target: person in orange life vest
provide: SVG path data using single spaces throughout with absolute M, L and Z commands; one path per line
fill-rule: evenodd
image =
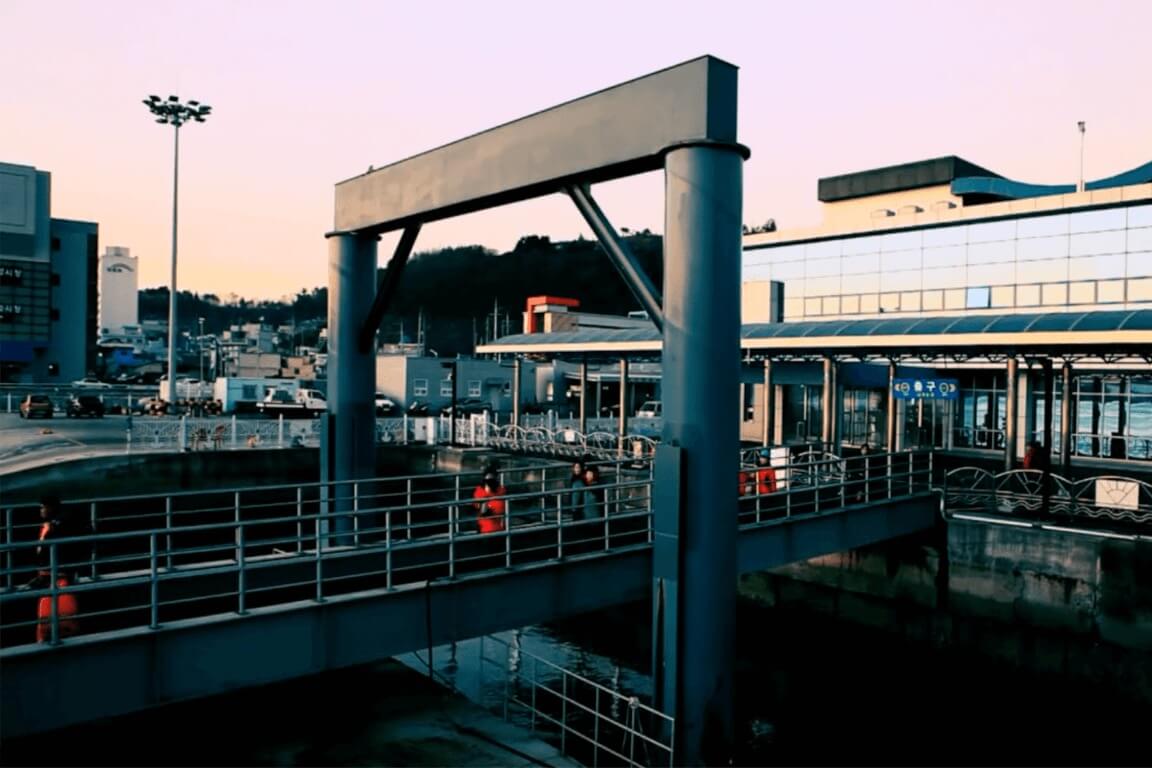
M 77 634 L 79 630 L 77 616 L 79 612 L 77 599 L 74 595 L 63 590 L 70 586 L 70 580 L 64 575 L 57 578 L 57 587 L 60 591 L 56 598 L 56 607 L 59 638 L 69 637 Z M 39 599 L 37 613 L 36 639 L 38 643 L 48 642 L 52 637 L 52 596 L 44 596 Z
M 756 476 L 757 484 L 756 489 L 758 495 L 762 495 L 772 493 L 777 490 L 777 479 L 775 470 L 769 463 L 769 451 L 763 450 L 757 454 L 757 462 L 758 468 L 756 472 Z
M 477 486 L 473 494 L 474 504 L 478 515 L 477 519 L 478 531 L 483 534 L 504 531 L 505 524 L 506 503 L 503 498 L 508 492 L 500 482 L 495 470 L 491 468 L 485 471 L 481 484 Z

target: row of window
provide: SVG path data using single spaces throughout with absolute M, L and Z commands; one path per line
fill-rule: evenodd
M 1152 248 L 1148 250 L 1072 257 L 1056 256 L 1025 262 L 1008 261 L 973 264 L 960 259 L 922 259 L 882 260 L 872 255 L 868 268 L 853 272 L 830 268 L 824 263 L 801 262 L 745 265 L 743 280 L 774 280 L 788 283 L 799 295 L 820 295 L 838 290 L 841 284 L 857 285 L 861 282 L 897 279 L 907 288 L 946 287 L 976 283 L 1004 283 L 1027 282 L 1030 278 L 1074 280 L 1139 276 L 1148 274 Z
M 425 378 L 413 379 L 413 397 L 427 397 L 429 392 L 429 380 Z M 482 397 L 482 380 L 468 380 L 467 385 L 467 397 Z M 451 397 L 453 393 L 453 380 L 446 378 L 439 381 L 439 395 L 445 397 Z M 511 382 L 504 382 L 503 390 L 506 395 L 511 392 Z
M 786 298 L 784 304 L 785 320 L 795 320 L 813 317 L 900 312 L 922 312 L 971 309 L 1054 307 L 1087 307 L 1099 305 L 1152 302 L 1152 277 L 1045 283 L 973 286 L 964 288 L 936 289 L 891 290 L 900 286 L 885 279 L 885 292 L 856 293 Z
M 1150 204 L 1099 210 L 1040 215 L 1031 217 L 887 232 L 877 234 L 757 248 L 746 252 L 745 261 L 749 264 L 772 262 L 835 260 L 860 254 L 889 254 L 895 252 L 916 252 L 957 247 L 979 259 L 996 252 L 1006 254 L 1009 250 L 984 244 L 1011 243 L 1015 254 L 1022 248 L 1025 254 L 1044 253 L 1048 248 L 1036 241 L 1043 241 L 1059 250 L 1050 256 L 1069 256 L 1076 252 L 1087 254 L 1150 250 L 1148 243 L 1152 233 L 1152 208 Z
M 898 311 L 905 312 L 1001 307 L 1075 306 L 1152 301 L 1152 204 L 909 230 L 750 249 L 743 256 L 744 280 L 770 280 L 785 283 L 785 319 Z

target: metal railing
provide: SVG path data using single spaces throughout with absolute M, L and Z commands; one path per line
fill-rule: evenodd
M 971 466 L 953 469 L 944 476 L 944 490 L 949 515 L 979 513 L 1001 515 L 1038 522 L 1069 521 L 1091 521 L 1094 527 L 1102 523 L 1115 527 L 1152 531 L 1152 484 L 1142 480 L 1117 476 L 1098 476 L 1072 480 L 1057 474 L 1046 475 L 1041 470 L 1019 469 L 997 473 Z
M 52 645 L 61 641 L 57 604 L 61 589 L 77 599 L 83 612 L 76 617 L 86 634 L 158 626 L 185 619 L 241 615 L 257 608 L 305 600 L 321 602 L 334 595 L 377 590 L 584 556 L 597 556 L 650 546 L 653 538 L 652 462 L 602 461 L 603 482 L 589 488 L 569 487 L 570 467 L 560 464 L 504 469 L 505 526 L 482 534 L 477 526 L 478 504 L 471 496 L 480 474 L 406 476 L 339 483 L 314 483 L 96 499 L 67 505 L 82 508 L 97 534 L 38 542 L 34 508 L 5 510 L 0 591 L 0 646 L 32 643 L 39 598 L 49 602 Z M 739 524 L 757 525 L 925 491 L 931 487 L 931 453 L 812 460 L 780 468 L 790 479 L 782 488 L 740 498 Z M 57 582 L 61 575 L 73 576 L 63 588 Z
M 562 753 L 594 768 L 603 764 L 647 768 L 651 766 L 674 766 L 675 720 L 634 696 L 627 696 L 526 650 L 518 642 L 510 643 L 498 637 L 485 636 L 478 642 L 480 690 L 484 690 L 485 669 L 492 668 L 505 686 L 500 708 L 504 719 L 528 720 L 530 730 L 559 748 Z

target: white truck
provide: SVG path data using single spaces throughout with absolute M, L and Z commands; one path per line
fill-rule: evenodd
M 258 412 L 268 416 L 275 417 L 282 415 L 286 418 L 309 418 L 327 410 L 327 403 L 324 394 L 318 390 L 312 389 L 298 389 L 294 393 L 287 389 L 276 388 L 268 390 L 264 399 L 255 406 Z

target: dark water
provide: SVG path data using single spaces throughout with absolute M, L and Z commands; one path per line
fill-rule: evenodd
M 738 765 L 1150 765 L 1152 753 L 1147 731 L 1152 722 L 1152 706 L 1128 698 L 1125 693 L 1033 674 L 968 652 L 934 650 L 912 640 L 792 609 L 772 608 L 741 601 L 737 618 L 736 691 L 739 726 Z M 390 764 L 370 735 L 389 707 L 401 709 L 416 676 L 388 677 L 375 665 L 145 713 L 4 745 L 3 765 L 367 765 Z M 531 654 L 549 659 L 626 695 L 650 696 L 648 626 L 648 605 L 634 605 L 560 624 L 500 634 Z M 506 683 L 490 669 L 481 677 L 477 640 L 431 649 L 434 672 L 473 699 L 499 709 Z M 416 669 L 426 670 L 426 651 L 401 659 Z M 513 712 L 513 719 L 528 725 L 525 715 Z

